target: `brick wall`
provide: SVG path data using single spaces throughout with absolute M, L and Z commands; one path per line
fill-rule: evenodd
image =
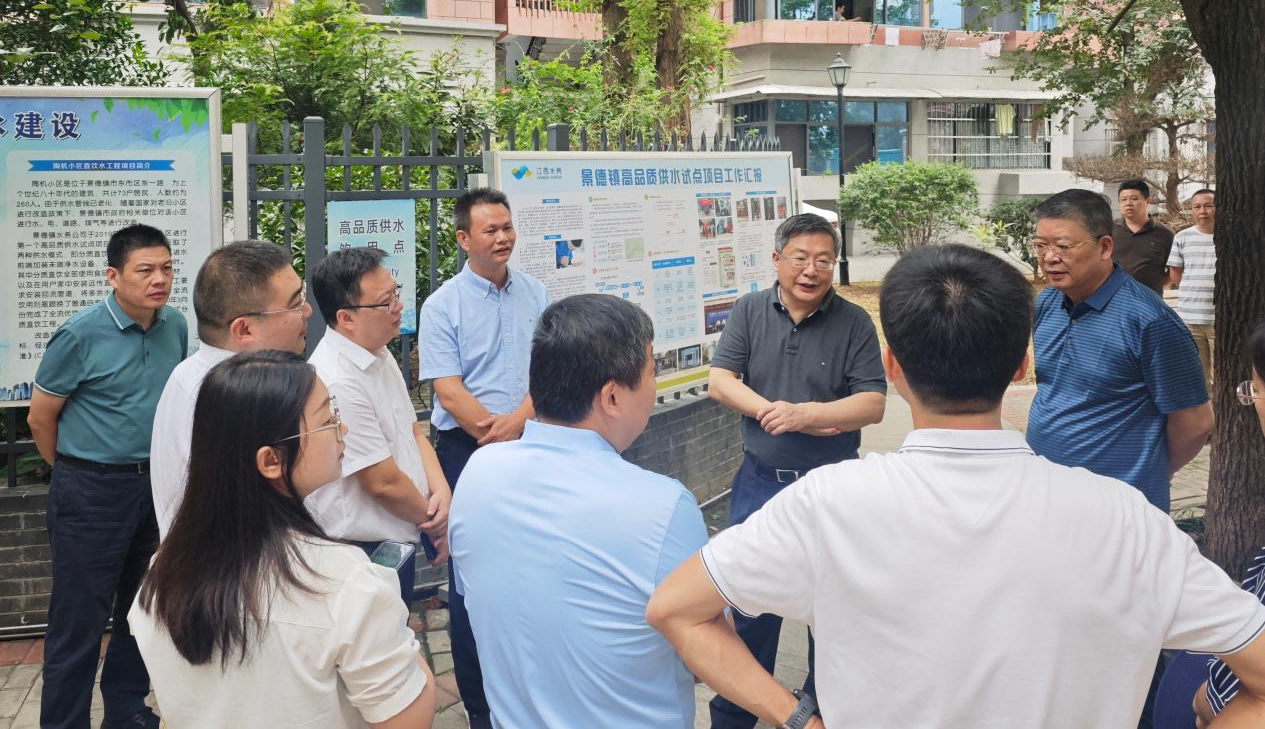
M 740 417 L 702 395 L 683 395 L 679 399 L 671 399 L 654 410 L 646 432 L 623 454 L 628 460 L 650 470 L 668 475 L 683 482 L 701 503 L 728 489 L 733 474 L 742 460 Z M 52 581 L 49 549 L 45 528 L 46 486 L 11 489 L 0 487 L 0 628 L 46 623 L 47 603 Z M 423 567 L 419 569 L 419 584 L 443 578 L 443 572 Z
M 728 487 L 743 457 L 740 416 L 705 396 L 683 394 L 679 400 L 670 399 L 654 411 L 647 429 L 623 455 L 626 459 L 646 469 L 668 475 L 684 483 L 701 503 L 723 492 Z

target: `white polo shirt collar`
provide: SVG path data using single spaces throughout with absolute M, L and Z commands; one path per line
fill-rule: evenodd
M 996 430 L 921 429 L 910 432 L 899 451 L 901 453 L 924 452 L 970 456 L 990 456 L 1035 455 L 1026 442 L 1024 435 L 1018 431 Z
M 345 357 L 356 367 L 361 371 L 365 371 L 372 365 L 388 350 L 384 347 L 377 352 L 372 352 L 351 340 L 333 328 L 327 328 L 324 338 L 329 341 L 331 346 L 335 347 L 339 354 Z

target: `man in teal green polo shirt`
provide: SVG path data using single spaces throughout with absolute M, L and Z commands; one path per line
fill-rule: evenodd
M 47 515 L 53 570 L 41 707 L 41 728 L 89 729 L 92 690 L 101 636 L 111 615 L 115 621 L 100 680 L 104 709 L 103 729 L 155 729 L 160 722 L 144 702 L 149 690 L 149 677 L 125 619 L 158 540 L 149 473 L 149 449 L 155 408 L 169 374 L 187 354 L 188 330 L 183 314 L 166 305 L 171 292 L 173 269 L 170 245 L 161 231 L 138 223 L 114 233 L 108 245 L 106 277 L 114 292 L 102 302 L 75 313 L 49 340 L 37 374 L 28 420 L 39 452 L 53 467 Z

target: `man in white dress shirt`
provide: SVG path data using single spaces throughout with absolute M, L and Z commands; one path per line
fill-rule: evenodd
M 1245 688 L 1219 719 L 1218 727 L 1265 727 L 1265 607 L 1200 554 L 1193 541 L 1136 489 L 1121 481 L 1053 463 L 1031 452 L 1022 433 L 1002 429 L 1001 404 L 1007 386 L 1025 375 L 1033 308 L 1031 286 L 1010 264 L 978 249 L 950 244 L 920 249 L 903 256 L 884 278 L 880 302 L 886 375 L 911 408 L 914 429 L 898 453 L 878 454 L 815 469 L 776 495 L 748 520 L 721 533 L 660 583 L 647 608 L 647 619 L 671 641 L 695 676 L 770 724 L 797 729 L 868 727 L 1078 729 L 1136 727 L 1161 648 L 1223 655 Z M 772 613 L 808 623 L 816 638 L 817 707 L 810 696 L 794 696 L 759 665 L 720 617 L 726 604 L 746 614 Z
M 424 427 L 418 422 L 399 364 L 386 346 L 399 334 L 403 304 L 399 297 L 401 288 L 382 263 L 385 253 L 375 248 L 351 248 L 334 252 L 315 267 L 312 277 L 315 299 L 329 328 L 309 359 L 330 392 L 347 428 L 341 479 L 316 491 L 304 503 L 331 537 L 353 541 L 370 554 L 385 540 L 417 543 L 423 531 L 437 550 L 431 564 L 442 564 L 447 558 L 447 521 L 451 492 Z M 413 557 L 398 568 L 404 604 L 411 605 L 415 577 Z
M 150 455 L 152 493 L 161 540 L 166 538 L 182 501 L 187 474 L 194 407 L 205 375 L 215 365 L 237 353 L 273 349 L 304 354 L 307 322 L 312 309 L 305 299 L 304 284 L 291 265 L 290 255 L 280 246 L 263 241 L 234 242 L 215 251 L 206 259 L 195 280 L 193 299 L 201 348 L 174 369 L 161 394 L 154 419 Z

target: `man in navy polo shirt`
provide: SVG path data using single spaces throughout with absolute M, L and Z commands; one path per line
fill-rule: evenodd
M 115 623 L 100 678 L 104 709 L 103 729 L 155 729 L 160 721 L 144 703 L 150 679 L 125 619 L 158 541 L 149 470 L 151 431 L 157 403 L 169 375 L 187 353 L 188 330 L 184 316 L 166 304 L 171 292 L 173 269 L 170 245 L 161 231 L 139 223 L 116 232 L 108 242 L 106 276 L 114 292 L 103 301 L 75 314 L 51 336 L 38 370 L 28 419 L 39 453 L 54 467 L 48 498 L 47 524 L 51 548 L 53 584 L 49 608 L 40 727 L 87 729 L 101 637 L 111 614 Z
M 1071 189 L 1053 196 L 1036 209 L 1036 238 L 1031 242 L 1050 285 L 1038 298 L 1034 332 L 1037 390 L 1029 416 L 1028 441 L 1037 453 L 1063 465 L 1084 467 L 1101 475 L 1118 478 L 1141 490 L 1158 509 L 1169 510 L 1169 478 L 1198 454 L 1212 429 L 1212 413 L 1195 344 L 1186 326 L 1170 307 L 1113 263 L 1112 222 L 1108 202 L 1095 192 Z

